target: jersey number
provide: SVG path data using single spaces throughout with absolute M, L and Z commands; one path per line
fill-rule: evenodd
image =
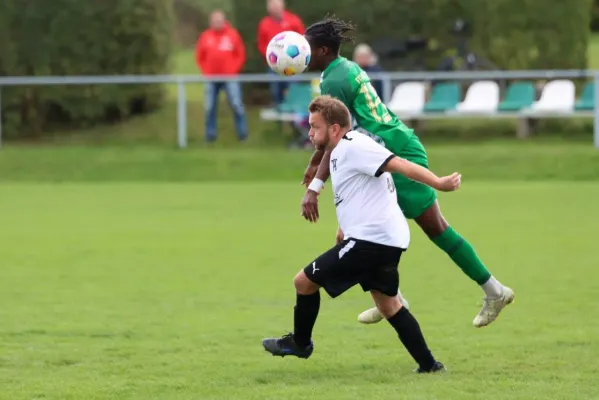
M 365 98 L 369 109 L 372 115 L 376 122 L 381 123 L 389 123 L 392 119 L 392 118 L 388 111 L 386 106 L 382 102 L 379 97 L 374 88 L 370 82 L 366 82 L 361 84 L 360 88 L 360 92 Z

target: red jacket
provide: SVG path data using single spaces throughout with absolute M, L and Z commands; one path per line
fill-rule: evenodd
M 239 33 L 227 23 L 222 30 L 208 29 L 201 34 L 196 45 L 196 63 L 204 75 L 234 75 L 239 74 L 242 69 L 245 62 L 245 47 Z
M 303 34 L 305 30 L 304 26 L 300 18 L 295 14 L 285 11 L 281 20 L 277 20 L 270 16 L 263 17 L 258 26 L 258 32 L 257 45 L 260 52 L 263 56 L 266 56 L 266 49 L 271 39 L 279 33 L 286 31 L 294 31 L 298 33 Z

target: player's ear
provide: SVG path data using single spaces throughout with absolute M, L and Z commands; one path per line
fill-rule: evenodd
M 338 136 L 342 130 L 341 126 L 337 124 L 334 124 L 330 127 L 332 127 L 333 134 L 336 136 Z
M 325 46 L 321 46 L 319 47 L 318 47 L 316 52 L 318 56 L 325 56 L 327 53 L 327 49 L 329 49 Z

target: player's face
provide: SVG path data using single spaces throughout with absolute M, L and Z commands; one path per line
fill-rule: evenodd
M 318 47 L 314 43 L 310 41 L 310 36 L 305 36 L 307 40 L 310 45 L 311 52 L 311 56 L 308 68 L 309 71 L 323 71 L 324 67 L 323 56 L 325 56 L 327 52 L 327 48 L 322 46 Z
M 321 150 L 325 149 L 329 142 L 329 126 L 322 117 L 320 113 L 310 113 L 309 118 L 310 129 L 309 133 L 309 137 L 312 143 L 316 149 Z
M 312 143 L 317 150 L 324 150 L 329 148 L 331 144 L 336 143 L 334 138 L 338 137 L 341 131 L 341 127 L 335 124 L 331 125 L 327 124 L 320 113 L 310 113 L 309 119 L 310 127 L 309 136 Z

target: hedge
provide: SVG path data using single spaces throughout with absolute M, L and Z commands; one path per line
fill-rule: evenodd
M 599 31 L 599 0 L 592 0 L 593 4 L 592 3 L 591 18 L 591 29 L 594 33 Z
M 506 69 L 583 69 L 587 67 L 587 50 L 590 37 L 590 24 L 592 0 L 565 1 L 527 0 L 487 0 L 479 2 L 474 14 L 477 30 L 473 44 L 483 51 L 493 62 Z
M 2 42 L 0 49 L 0 74 L 12 76 L 158 74 L 169 73 L 169 58 L 172 50 L 173 10 L 172 0 L 112 0 L 92 1 L 70 0 L 29 0 L 25 2 L 17 0 L 0 0 L 0 31 Z M 10 137 L 34 137 L 54 128 L 85 126 L 117 120 L 136 114 L 152 111 L 162 104 L 165 93 L 161 85 L 91 85 L 87 86 L 20 87 L 3 89 L 3 132 Z

